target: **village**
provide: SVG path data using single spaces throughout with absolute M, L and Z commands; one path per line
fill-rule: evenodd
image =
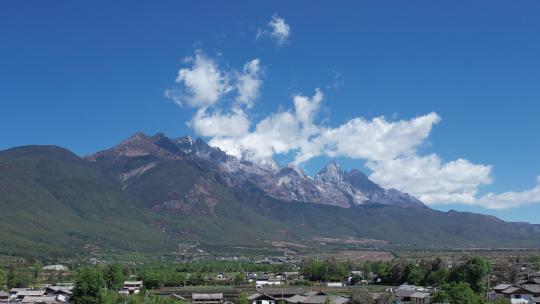
M 422 268 L 435 267 L 435 262 L 427 266 L 426 262 L 419 263 L 417 268 L 411 268 L 413 264 L 401 265 L 397 262 L 375 262 L 363 265 L 364 269 L 343 271 L 349 262 L 338 262 L 331 259 L 323 261 L 304 261 L 300 267 L 286 271 L 267 271 L 272 268 L 283 268 L 283 264 L 267 264 L 266 268 L 257 263 L 253 268 L 265 269 L 260 271 L 231 271 L 209 272 L 204 275 L 191 273 L 179 276 L 175 279 L 159 277 L 156 271 L 145 271 L 138 275 L 129 273 L 126 268 L 115 264 L 102 267 L 82 268 L 76 275 L 68 267 L 61 265 L 50 265 L 42 267 L 39 278 L 40 283 L 19 281 L 10 282 L 0 289 L 0 304 L 16 303 L 39 304 L 81 303 L 76 300 L 80 293 L 91 292 L 93 288 L 112 298 L 100 303 L 147 303 L 149 298 L 151 303 L 235 304 L 355 304 L 370 303 L 374 304 L 407 303 L 421 304 L 488 303 L 540 304 L 540 271 L 531 271 L 531 263 L 526 263 L 506 274 L 499 273 L 493 264 L 486 273 L 473 272 L 488 264 L 478 258 L 473 258 L 447 268 L 441 268 L 424 273 L 425 278 L 417 281 L 415 271 Z M 102 286 L 92 286 L 91 274 L 100 276 L 103 272 Z M 454 301 L 451 297 L 463 297 L 467 295 L 475 297 L 471 302 Z M 436 277 L 440 273 L 445 273 L 444 283 L 432 281 L 429 276 Z M 391 277 L 402 270 L 401 278 L 392 285 Z M 379 270 L 389 266 L 387 274 L 366 269 Z M 455 275 L 464 275 L 457 280 Z M 9 284 L 17 287 L 7 288 Z

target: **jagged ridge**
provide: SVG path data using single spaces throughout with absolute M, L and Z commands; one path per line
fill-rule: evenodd
M 247 153 L 240 159 L 227 154 L 218 148 L 209 146 L 204 140 L 198 138 L 194 141 L 188 136 L 170 139 L 160 133 L 153 136 L 148 136 L 138 133 L 113 148 L 87 157 L 91 161 L 101 161 L 122 163 L 126 158 L 137 157 L 145 157 L 151 162 L 141 163 L 139 167 L 134 168 L 127 166 L 128 171 L 115 173 L 124 184 L 129 183 L 130 178 L 139 176 L 154 166 L 151 160 L 156 159 L 168 160 L 187 159 L 194 161 L 206 161 L 213 164 L 229 185 L 243 187 L 248 184 L 251 190 L 254 186 L 274 198 L 286 201 L 306 202 L 337 206 L 347 208 L 352 206 L 372 203 L 408 207 L 424 207 L 423 203 L 408 194 L 392 189 L 385 189 L 374 183 L 364 174 L 358 170 L 345 171 L 333 160 L 312 178 L 306 175 L 300 168 L 290 165 L 280 168 L 272 159 L 257 160 Z

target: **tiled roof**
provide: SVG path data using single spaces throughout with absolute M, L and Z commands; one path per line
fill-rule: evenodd
M 54 296 L 26 296 L 22 299 L 22 303 L 53 303 L 57 302 L 56 297 Z
M 507 294 L 511 294 L 519 290 L 520 290 L 520 288 L 515 286 L 512 286 L 508 288 L 503 290 L 502 293 Z
M 338 296 L 332 297 L 334 296 L 318 295 L 313 295 L 315 296 L 311 296 L 307 297 L 302 301 L 299 303 L 306 304 L 322 304 L 326 303 L 327 299 L 333 304 L 343 304 L 349 301 L 349 299 L 344 297 Z
M 42 296 L 46 293 L 45 292 L 44 290 L 25 290 L 17 292 L 17 296 Z
M 512 284 L 503 283 L 498 285 L 492 288 L 495 290 L 503 290 L 508 288 L 514 285 Z
M 411 295 L 411 298 L 426 298 L 430 296 L 430 294 L 428 293 L 420 292 L 416 292 Z
M 249 300 L 253 300 L 264 299 L 276 300 L 275 298 L 271 296 L 266 294 L 256 293 L 248 297 Z
M 538 284 L 526 284 L 522 285 L 523 288 L 524 289 L 534 294 L 540 294 L 540 285 Z
M 295 295 L 290 298 L 286 300 L 288 301 L 286 302 L 295 303 L 299 303 L 304 301 L 307 297 L 302 295 Z
M 293 295 L 304 294 L 306 290 L 302 288 L 263 288 L 259 290 L 259 293 L 262 293 L 270 295 L 276 297 L 281 297 L 281 295 L 287 296 L 286 295 L 292 296 Z
M 223 299 L 223 293 L 204 293 L 206 294 L 200 293 L 193 293 L 192 295 L 192 299 L 195 300 L 210 300 L 219 299 Z

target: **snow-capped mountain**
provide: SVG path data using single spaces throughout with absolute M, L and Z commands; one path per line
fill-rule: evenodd
M 255 188 L 276 199 L 293 202 L 302 202 L 331 205 L 346 208 L 356 205 L 369 204 L 379 204 L 409 207 L 424 207 L 423 203 L 408 194 L 392 189 L 385 189 L 374 183 L 364 174 L 358 170 L 345 171 L 335 162 L 331 162 L 313 177 L 306 175 L 299 167 L 288 165 L 280 168 L 273 159 L 258 160 L 250 153 L 244 153 L 240 159 L 226 153 L 218 148 L 209 146 L 205 141 L 199 138 L 193 141 L 189 136 L 171 139 L 160 133 L 153 136 L 147 136 L 141 133 L 137 133 L 113 148 L 88 156 L 88 160 L 96 162 L 106 162 L 108 167 L 113 167 L 118 179 L 127 187 L 132 179 L 140 176 L 154 167 L 157 161 L 162 160 L 172 161 L 177 160 L 185 160 L 198 163 L 207 167 L 208 171 L 220 176 L 220 180 L 229 187 L 236 187 L 250 192 Z M 137 156 L 137 162 L 127 162 Z

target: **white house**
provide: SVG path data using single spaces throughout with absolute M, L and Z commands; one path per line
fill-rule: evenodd
M 123 294 L 137 294 L 139 293 L 143 286 L 143 281 L 125 281 L 123 287 L 118 293 Z
M 283 279 L 273 279 L 269 278 L 266 276 L 261 276 L 256 278 L 256 287 L 259 288 L 263 286 L 275 286 L 283 284 Z
M 256 293 L 248 297 L 249 303 L 252 304 L 276 304 L 277 301 L 278 300 L 273 297 L 268 295 L 259 293 Z
M 62 271 L 64 272 L 69 271 L 69 268 L 63 265 L 47 265 L 42 268 L 42 270 L 53 271 Z

